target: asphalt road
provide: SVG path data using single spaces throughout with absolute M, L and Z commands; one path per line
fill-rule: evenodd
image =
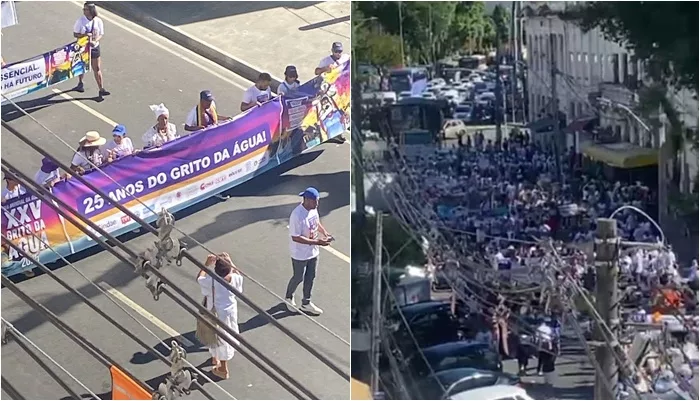
M 230 191 L 232 198 L 225 202 L 216 200 L 178 215 L 176 226 L 213 250 L 229 252 L 239 268 L 277 294 L 282 294 L 291 273 L 287 241 L 287 219 L 303 188 L 314 185 L 323 193 L 319 210 L 324 224 L 335 235 L 334 252 L 322 252 L 313 301 L 326 312 L 316 320 L 346 340 L 350 340 L 349 291 L 349 240 L 349 145 L 326 144 L 283 166 Z M 106 33 L 101 45 L 105 83 L 112 95 L 97 103 L 97 88 L 92 76 L 86 77 L 86 93 L 54 93 L 50 88 L 18 100 L 18 104 L 54 133 L 73 145 L 86 131 L 97 130 L 108 137 L 114 122 L 125 124 L 138 147 L 141 134 L 156 120 L 147 105 L 165 102 L 173 121 L 181 131 L 185 115 L 197 103 L 199 90 L 213 90 L 221 114 L 236 114 L 244 89 L 253 84 L 176 45 L 110 13 L 102 12 Z M 20 282 L 20 288 L 39 301 L 133 374 L 156 388 L 168 368 L 45 275 Z M 322 399 L 342 399 L 349 395 L 349 384 L 243 303 L 239 301 L 239 324 L 244 337 Z M 166 296 L 155 302 L 139 277 L 110 254 L 104 251 L 75 258 L 76 268 L 97 284 L 106 284 L 165 324 L 156 324 L 126 308 L 168 344 L 174 330 L 194 342 L 195 319 Z M 5 288 L 2 292 L 2 315 L 96 394 L 109 393 L 111 382 L 108 370 Z M 3 58 L 8 62 L 27 58 L 70 42 L 72 26 L 81 13 L 81 2 L 22 2 L 17 4 L 21 25 L 2 30 Z M 244 281 L 244 292 L 257 304 L 274 312 L 279 321 L 349 371 L 349 347 L 303 317 L 281 312 L 279 300 L 249 280 Z M 56 384 L 13 342 L 2 346 L 2 374 L 26 399 L 62 399 L 69 394 Z M 292 396 L 243 357 L 236 354 L 231 365 L 231 379 L 218 383 L 238 399 L 288 399 Z M 130 331 L 155 346 L 158 341 L 67 265 L 54 272 L 95 302 L 104 311 L 114 317 Z M 2 119 L 68 163 L 73 151 L 12 107 L 2 107 Z M 2 135 L 2 157 L 32 177 L 40 165 L 40 156 L 7 132 Z M 187 262 L 164 273 L 178 285 L 198 300 L 200 292 L 194 278 L 199 269 Z M 188 348 L 188 360 L 197 366 L 209 360 L 207 351 L 194 345 Z M 148 233 L 128 240 L 127 244 L 135 250 L 145 249 L 155 238 Z M 209 382 L 204 386 L 218 399 L 228 398 Z M 87 393 L 63 373 L 59 373 L 79 395 Z M 191 245 L 192 252 L 204 259 L 207 251 Z M 57 87 L 66 91 L 75 85 L 74 81 Z M 187 398 L 204 398 L 196 392 Z

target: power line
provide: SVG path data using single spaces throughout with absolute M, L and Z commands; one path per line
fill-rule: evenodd
M 15 284 L 5 276 L 3 274 L 0 278 L 3 285 L 33 309 L 47 317 L 51 323 L 95 358 L 99 362 L 108 368 L 112 367 L 116 367 L 143 389 L 151 393 L 155 392 L 148 384 L 143 382 L 121 366 L 115 361 L 73 329 L 52 312 L 43 305 L 39 303 L 25 293 Z M 90 392 L 96 399 L 100 399 L 94 393 Z
M 15 343 L 32 359 L 58 384 L 71 396 L 76 400 L 81 398 L 75 391 L 71 389 L 69 385 L 54 372 L 35 352 L 31 350 L 27 344 L 29 344 L 36 349 L 53 364 L 66 374 L 81 387 L 96 399 L 101 399 L 96 395 L 92 391 L 65 368 L 52 358 L 45 352 L 25 336 L 9 322 L 5 319 L 0 317 L 3 323 L 8 329 L 7 333 L 12 335 L 15 339 Z
M 128 216 L 152 234 L 157 235 L 157 230 L 118 202 L 113 200 L 102 191 L 79 175 L 73 175 L 76 179 L 100 196 L 106 203 L 110 204 Z M 80 153 L 75 152 L 74 148 L 62 138 L 32 116 L 5 95 L 1 95 L 15 107 L 72 151 L 80 156 L 94 169 L 120 188 L 126 190 L 126 188 L 90 160 Z M 349 342 L 313 318 L 300 311 L 299 309 L 241 270 L 244 276 L 299 314 L 339 340 L 349 346 Z M 44 156 L 49 158 L 66 171 L 70 171 L 70 168 L 37 145 L 3 121 L 2 123 L 4 127 L 23 142 Z M 257 308 L 241 298 L 246 303 L 269 320 L 272 324 L 299 343 L 301 338 L 286 331 L 278 321 L 270 316 L 266 316 L 262 308 Z M 217 254 L 192 236 L 173 225 L 172 228 L 211 254 Z M 312 347 L 302 346 L 310 353 L 327 365 L 332 362 L 319 353 Z M 143 202 L 136 195 L 127 190 L 126 193 L 154 215 L 159 213 Z M 201 263 L 185 250 L 182 254 L 200 268 L 210 273 Z M 218 276 L 214 276 L 216 281 L 223 285 L 235 294 L 236 290 L 228 283 Z M 246 260 L 247 264 L 256 265 L 243 255 L 236 255 Z
M 3 376 L 1 377 L 0 378 L 1 386 L 0 386 L 2 390 L 6 392 L 13 400 L 25 400 L 26 398 L 20 394 L 14 386 Z
M 307 388 L 293 378 L 283 369 L 273 362 L 210 311 L 169 280 L 156 268 L 147 262 L 140 266 L 136 263 L 137 255 L 117 239 L 100 227 L 74 210 L 43 187 L 33 183 L 22 173 L 18 171 L 12 172 L 13 166 L 9 163 L 0 166 L 4 173 L 17 181 L 35 186 L 35 195 L 61 215 L 69 222 L 77 227 L 81 226 L 76 217 L 100 235 L 108 239 L 115 247 L 110 246 L 101 238 L 90 230 L 84 231 L 87 235 L 120 260 L 128 265 L 134 266 L 137 272 L 148 279 L 147 286 L 152 277 L 146 275 L 147 270 L 154 274 L 163 284 L 168 285 L 191 304 L 195 305 L 197 309 L 185 308 L 189 313 L 198 319 L 202 313 L 206 318 L 202 320 L 206 325 L 215 330 L 222 340 L 229 344 L 284 388 L 297 397 L 302 398 L 301 394 L 288 385 L 284 380 L 277 376 L 278 372 L 283 377 L 310 397 L 316 398 Z M 170 291 L 160 285 L 156 285 L 154 294 L 164 293 L 181 306 L 185 307 L 184 303 Z M 247 347 L 254 354 L 275 370 L 269 369 L 263 365 L 239 345 L 236 340 Z M 131 261 L 113 248 L 118 247 L 130 256 Z M 57 204 L 48 202 L 47 197 Z M 65 211 L 73 212 L 73 216 Z M 228 335 L 222 334 L 224 330 Z
M 267 319 L 271 324 L 279 329 L 303 348 L 340 376 L 349 381 L 351 376 L 334 362 L 320 352 L 312 345 L 290 330 L 276 319 L 268 312 L 256 304 L 248 297 L 236 289 L 228 282 L 216 274 L 185 249 L 180 254 L 211 276 L 216 281 L 230 291 L 259 314 Z M 110 203 L 154 235 L 158 235 L 158 230 L 154 228 L 144 220 L 116 201 L 112 200 L 106 193 L 78 174 L 73 177 L 103 198 L 105 202 Z M 52 160 L 60 167 L 69 172 L 71 168 L 56 158 L 3 121 L 2 126 L 19 139 L 39 153 Z M 192 239 L 205 250 L 214 253 L 203 244 L 177 228 L 176 226 L 170 224 L 169 228 L 177 231 Z M 90 165 L 124 190 L 124 187 L 89 160 Z M 48 132 L 55 136 L 68 147 L 70 147 L 63 139 L 48 129 L 26 112 L 22 110 L 28 116 L 40 125 Z M 135 200 L 153 213 L 158 214 L 153 209 L 146 205 L 135 195 L 131 195 Z M 144 268 L 156 269 L 150 265 Z M 133 254 L 133 259 L 138 259 L 137 255 Z M 276 296 L 288 305 L 287 301 Z M 115 238 L 111 235 L 105 238 Z M 303 312 L 301 316 L 307 316 Z M 14 167 L 12 170 L 18 171 Z
M 83 294 L 68 284 L 57 276 L 47 267 L 42 263 L 14 244 L 4 235 L 0 235 L 5 242 L 13 249 L 21 255 L 29 260 L 55 281 L 71 293 L 77 296 L 94 311 L 104 318 L 118 329 L 147 350 L 158 359 L 165 363 L 168 367 L 172 367 L 172 362 L 154 348 L 146 343 L 107 314 L 102 309 L 98 307 Z M 163 341 L 140 321 L 116 301 L 113 296 L 105 291 L 81 272 L 76 266 L 63 257 L 61 257 L 62 260 L 119 308 L 136 322 L 150 334 L 154 337 L 170 352 L 173 349 Z M 230 398 L 234 399 L 236 398 L 221 387 L 221 386 L 214 382 L 204 373 L 185 359 L 185 363 L 202 377 L 211 383 Z M 214 399 L 196 380 L 192 384 L 199 389 L 208 399 Z M 55 250 L 40 237 L 34 233 L 31 234 L 48 248 L 58 254 Z M 6 208 L 2 207 L 3 211 L 7 212 Z

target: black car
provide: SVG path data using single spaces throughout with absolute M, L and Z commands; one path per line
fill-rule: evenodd
M 422 349 L 422 357 L 420 352 L 411 356 L 408 361 L 409 368 L 414 377 L 427 377 L 432 371 L 437 372 L 451 369 L 464 368 L 472 368 L 498 372 L 502 371 L 501 355 L 488 344 L 479 342 L 467 341 L 455 341 L 453 342 L 445 343 Z M 426 359 L 429 365 L 426 365 Z
M 460 337 L 460 321 L 451 313 L 451 303 L 447 301 L 429 301 L 409 305 L 402 307 L 399 312 L 395 312 L 390 319 L 391 329 L 400 349 L 408 354 L 414 353 L 417 347 L 413 339 L 414 337 L 420 349 L 447 342 L 457 341 Z M 401 315 L 402 314 L 408 324 L 410 332 L 406 328 Z
M 411 395 L 412 399 L 438 400 L 447 399 L 452 395 L 465 391 L 477 388 L 495 385 L 516 385 L 520 382 L 520 378 L 514 374 L 469 368 L 457 368 L 436 372 L 435 376 L 423 379 L 413 383 L 411 390 Z

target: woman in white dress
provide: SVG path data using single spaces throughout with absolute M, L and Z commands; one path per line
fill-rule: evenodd
M 155 147 L 159 147 L 166 143 L 179 138 L 175 124 L 169 122 L 169 110 L 162 103 L 158 105 L 149 105 L 150 109 L 155 113 L 157 119 L 157 123 L 149 128 L 149 129 L 142 137 L 144 149 Z
M 197 280 L 201 287 L 202 294 L 207 298 L 207 305 L 210 305 L 213 289 L 213 302 L 218 318 L 225 324 L 237 333 L 239 332 L 237 306 L 237 300 L 234 294 L 221 284 L 213 280 L 203 269 L 199 274 Z M 240 293 L 243 289 L 243 277 L 232 262 L 230 257 L 226 252 L 219 255 L 209 255 L 205 263 L 206 267 L 214 266 L 214 272 L 228 282 Z M 212 373 L 218 377 L 225 379 L 229 378 L 228 362 L 234 357 L 235 349 L 228 343 L 219 338 L 217 345 L 209 348 L 212 358 L 213 369 Z M 237 345 L 238 341 L 231 336 L 226 334 Z

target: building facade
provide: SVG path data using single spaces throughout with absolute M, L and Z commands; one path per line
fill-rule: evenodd
M 670 125 L 657 131 L 635 113 L 639 100 L 637 90 L 645 80 L 643 64 L 635 58 L 634 54 L 618 44 L 607 40 L 597 28 L 585 33 L 577 24 L 560 19 L 558 14 L 579 2 L 523 2 L 523 27 L 526 40 L 528 77 L 527 84 L 529 100 L 529 121 L 533 122 L 552 114 L 552 65 L 556 68 L 556 86 L 555 95 L 559 111 L 566 115 L 566 122 L 570 125 L 578 120 L 597 117 L 600 126 L 621 144 L 650 149 L 660 149 L 665 142 L 665 132 L 670 132 Z M 668 94 L 687 129 L 698 131 L 698 102 L 688 90 L 672 91 Z M 680 172 L 681 192 L 691 192 L 697 190 L 698 154 L 689 143 L 679 153 L 677 159 L 682 161 Z M 580 137 L 576 134 L 569 134 L 567 144 L 578 148 Z

